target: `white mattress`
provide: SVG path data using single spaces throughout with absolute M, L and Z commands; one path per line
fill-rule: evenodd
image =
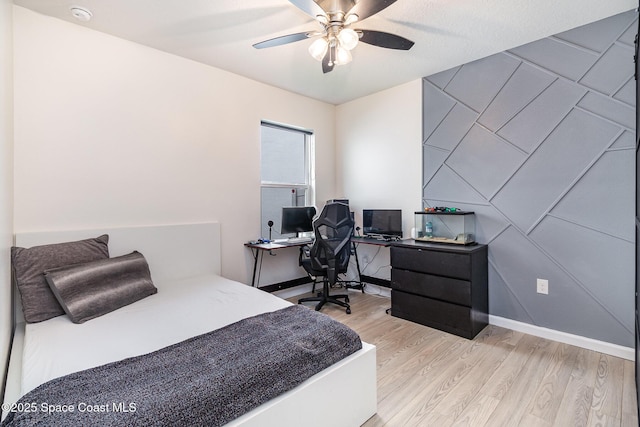
M 283 308 L 291 303 L 257 289 L 214 275 L 164 282 L 155 283 L 159 293 L 108 314 L 81 324 L 73 324 L 67 316 L 60 316 L 44 322 L 26 325 L 22 366 L 22 395 L 41 384 L 54 378 L 114 361 L 151 352 L 189 338 L 224 326 L 247 317 Z

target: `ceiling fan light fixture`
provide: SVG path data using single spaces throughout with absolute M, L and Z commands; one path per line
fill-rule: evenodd
M 352 50 L 358 45 L 359 37 L 356 31 L 352 29 L 347 28 L 343 29 L 339 32 L 337 37 L 342 47 L 347 50 Z
M 325 37 L 321 37 L 316 40 L 310 45 L 308 50 L 311 56 L 318 61 L 322 61 L 327 51 L 328 47 L 328 43 Z
M 295 33 L 277 37 L 253 44 L 253 48 L 260 49 L 282 45 L 312 38 L 314 39 L 308 48 L 309 53 L 313 58 L 322 63 L 322 72 L 326 74 L 334 69 L 334 65 L 344 65 L 349 63 L 353 60 L 351 51 L 356 48 L 361 38 L 363 43 L 384 48 L 400 50 L 409 50 L 415 43 L 403 37 L 381 31 L 357 29 L 352 29 L 351 25 L 364 20 L 382 11 L 398 0 L 288 0 L 312 18 L 323 28 L 320 30 Z
M 336 50 L 335 59 L 334 63 L 337 65 L 344 65 L 352 61 L 352 56 L 350 51 L 340 46 L 337 46 Z
M 344 22 L 344 25 L 350 25 L 358 21 L 359 18 L 357 14 L 353 13 L 346 15 Z
M 328 25 L 329 23 L 329 18 L 325 15 L 318 15 L 317 14 L 316 19 L 320 24 L 324 25 Z

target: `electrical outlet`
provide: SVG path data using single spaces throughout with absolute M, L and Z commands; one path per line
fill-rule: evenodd
M 537 293 L 542 294 L 548 295 L 548 290 L 549 292 L 548 285 L 548 280 L 544 279 L 537 279 Z

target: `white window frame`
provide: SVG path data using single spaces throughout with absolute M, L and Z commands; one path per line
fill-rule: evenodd
M 261 120 L 261 127 L 266 126 L 287 131 L 299 132 L 304 135 L 304 164 L 305 184 L 263 181 L 261 172 L 261 195 L 263 188 L 275 188 L 305 190 L 305 199 L 302 201 L 298 200 L 296 196 L 292 196 L 292 202 L 291 206 L 315 206 L 315 138 L 312 130 L 285 124 L 269 121 Z M 261 198 L 261 221 L 263 221 L 262 214 L 262 209 L 263 201 Z M 280 224 L 274 224 L 277 231 L 280 227 Z M 265 225 L 261 223 L 261 230 L 264 230 Z M 263 149 L 261 140 L 261 150 Z

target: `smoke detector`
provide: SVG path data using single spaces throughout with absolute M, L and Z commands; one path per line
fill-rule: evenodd
M 92 16 L 92 14 L 88 9 L 81 7 L 77 6 L 73 6 L 69 9 L 73 17 L 79 21 L 83 22 L 87 22 L 91 20 Z

